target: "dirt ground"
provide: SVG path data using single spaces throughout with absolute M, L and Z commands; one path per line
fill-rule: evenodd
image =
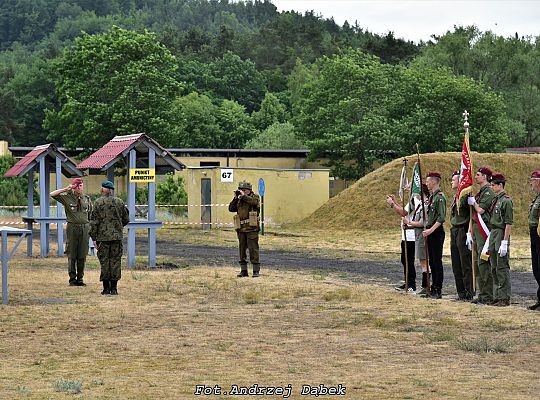
M 393 286 L 403 280 L 403 271 L 398 254 L 383 257 L 379 254 L 362 254 L 360 259 L 358 254 L 342 254 L 346 259 L 325 257 L 310 253 L 304 249 L 294 251 L 266 249 L 262 246 L 261 251 L 262 274 L 267 270 L 299 270 L 323 273 L 336 273 L 352 282 L 363 283 L 371 283 L 384 286 Z M 161 255 L 174 258 L 180 265 L 193 266 L 197 265 L 222 266 L 236 265 L 238 257 L 238 251 L 234 242 L 228 241 L 226 246 L 204 245 L 168 240 L 158 240 L 157 245 Z M 523 272 L 511 271 L 512 291 L 514 304 L 527 304 L 536 299 L 536 292 L 537 284 L 531 272 Z M 456 296 L 455 283 L 448 256 L 444 263 L 445 268 L 444 272 L 445 276 L 443 295 Z M 137 254 L 143 256 L 147 253 L 147 241 L 138 238 L 137 247 Z M 417 267 L 417 282 L 421 282 L 421 270 Z
M 403 277 L 397 254 L 386 250 L 394 243 L 377 243 L 372 246 L 384 250 L 373 253 L 367 242 L 358 250 L 341 238 L 338 243 L 322 241 L 321 237 L 294 233 L 272 234 L 261 238 L 262 277 L 237 279 L 237 252 L 234 232 L 163 231 L 158 240 L 158 269 L 146 267 L 146 241 L 142 235 L 137 240 L 137 268 L 130 270 L 124 268 L 118 296 L 100 296 L 99 267 L 96 257 L 89 257 L 85 277 L 88 287 L 68 287 L 65 257 L 26 258 L 20 250 L 10 263 L 10 305 L 0 307 L 0 399 L 258 399 L 305 398 L 346 399 L 534 399 L 540 392 L 540 313 L 525 309 L 536 289 L 531 271 L 511 273 L 515 296 L 511 307 L 497 308 L 454 301 L 453 277 L 446 260 L 445 297 L 437 301 L 406 295 L 392 288 Z M 329 388 L 344 389 L 345 395 L 321 395 L 313 388 Z M 282 388 L 283 394 L 249 394 L 262 387 Z M 311 396 L 301 393 L 306 384 L 311 387 Z M 247 394 L 234 394 L 236 390 L 252 390 Z

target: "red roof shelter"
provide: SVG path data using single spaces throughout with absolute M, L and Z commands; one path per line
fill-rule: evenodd
M 155 175 L 165 171 L 184 169 L 186 166 L 180 162 L 168 151 L 144 133 L 130 135 L 116 136 L 110 141 L 79 164 L 78 168 L 82 170 L 88 169 L 106 172 L 108 179 L 114 182 L 114 167 L 117 162 L 124 162 L 128 168 L 127 181 L 127 205 L 130 212 L 130 222 L 127 226 L 128 230 L 128 267 L 132 269 L 135 265 L 135 235 L 136 229 L 148 229 L 148 248 L 149 266 L 153 268 L 156 264 L 156 229 L 162 227 L 162 222 L 156 220 L 155 194 L 156 190 Z M 147 173 L 148 180 L 141 181 L 148 185 L 148 214 L 145 220 L 135 219 L 135 194 L 137 181 L 135 176 L 137 172 Z
M 17 177 L 28 176 L 28 209 L 27 216 L 22 218 L 27 224 L 27 228 L 31 231 L 33 222 L 38 222 L 40 225 L 40 253 L 42 257 L 48 256 L 50 249 L 49 245 L 50 231 L 50 224 L 58 224 L 57 234 L 58 240 L 58 255 L 63 255 L 63 223 L 66 219 L 63 215 L 63 206 L 57 203 L 57 211 L 56 216 L 50 216 L 50 176 L 51 170 L 55 170 L 56 174 L 56 188 L 62 187 L 62 174 L 68 177 L 81 177 L 84 175 L 77 167 L 76 163 L 60 150 L 53 144 L 44 144 L 36 147 L 21 159 L 3 175 L 6 177 Z M 35 171 L 39 174 L 40 215 L 35 218 L 33 210 L 34 176 Z M 32 235 L 28 235 L 27 254 L 32 256 Z

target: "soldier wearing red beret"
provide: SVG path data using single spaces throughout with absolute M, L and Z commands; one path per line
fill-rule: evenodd
M 528 214 L 528 221 L 530 234 L 531 254 L 533 274 L 539 286 L 537 290 L 537 299 L 536 303 L 528 308 L 531 310 L 536 310 L 540 311 L 540 241 L 539 230 L 540 208 L 540 170 L 532 171 L 530 182 L 532 189 L 536 194 L 536 196 L 530 206 Z
M 75 178 L 70 185 L 64 188 L 58 189 L 50 193 L 50 196 L 63 205 L 65 209 L 67 224 L 66 234 L 67 238 L 66 253 L 68 257 L 69 286 L 86 286 L 83 280 L 86 257 L 89 247 L 89 216 L 92 206 L 89 196 L 83 194 L 84 184 L 81 178 Z

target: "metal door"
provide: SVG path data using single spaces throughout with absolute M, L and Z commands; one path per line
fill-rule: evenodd
M 211 198 L 211 178 L 201 178 L 201 204 L 203 205 L 201 208 L 201 217 L 202 229 L 207 230 L 211 229 L 212 216 L 211 215 L 211 208 L 210 204 L 212 203 Z

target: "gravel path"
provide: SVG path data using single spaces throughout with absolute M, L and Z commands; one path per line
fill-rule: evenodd
M 308 270 L 316 273 L 324 271 L 344 274 L 347 278 L 360 283 L 367 283 L 371 282 L 383 285 L 395 285 L 403 279 L 402 267 L 397 254 L 396 261 L 382 261 L 363 259 L 346 260 L 312 256 L 308 253 L 287 251 L 267 250 L 261 248 L 261 275 L 264 275 L 265 270 Z M 238 250 L 231 247 L 203 246 L 165 240 L 157 240 L 157 255 L 174 257 L 177 264 L 192 266 L 202 265 L 219 266 L 237 266 Z M 514 300 L 519 303 L 536 299 L 537 284 L 531 272 L 519 272 L 511 271 L 512 287 Z M 445 276 L 443 294 L 455 296 L 455 285 L 453 275 L 450 266 L 446 263 L 444 272 Z M 147 254 L 147 242 L 142 239 L 137 239 L 137 255 L 143 256 Z M 417 283 L 421 278 L 421 274 L 417 271 Z

